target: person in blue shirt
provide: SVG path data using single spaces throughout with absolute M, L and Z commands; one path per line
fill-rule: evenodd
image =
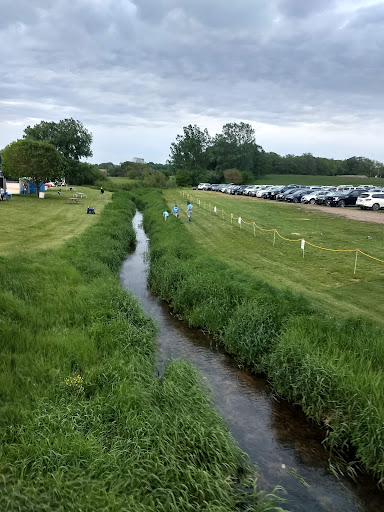
M 177 205 L 176 205 L 172 208 L 172 212 L 174 216 L 179 217 L 179 209 Z
M 191 222 L 191 214 L 193 209 L 193 205 L 189 202 L 187 202 L 187 208 L 186 212 L 188 217 L 188 221 Z
M 163 214 L 164 219 L 166 222 L 168 215 L 169 217 L 169 213 L 166 211 L 164 211 Z

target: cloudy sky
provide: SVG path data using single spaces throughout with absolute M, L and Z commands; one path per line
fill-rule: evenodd
M 93 162 L 112 161 L 116 163 L 138 156 L 148 161 L 166 162 L 170 144 L 185 125 L 194 123 L 214 134 L 228 121 L 248 121 L 254 126 L 258 143 L 267 151 L 274 151 L 281 154 L 311 152 L 316 155 L 338 158 L 360 155 L 384 161 L 384 0 L 54 0 L 0 0 L 0 148 L 20 137 L 28 124 L 72 117 L 81 121 L 93 134 Z

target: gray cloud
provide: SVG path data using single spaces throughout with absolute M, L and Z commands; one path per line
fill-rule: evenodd
M 116 126 L 129 131 L 132 146 L 143 143 L 134 137 L 134 127 L 140 127 L 140 134 L 152 127 L 167 131 L 171 142 L 183 125 L 196 118 L 210 121 L 241 119 L 284 128 L 305 125 L 333 127 L 346 133 L 361 131 L 364 125 L 376 126 L 383 123 L 382 94 L 384 83 L 384 5 L 378 2 L 361 8 L 355 1 L 238 0 L 235 4 L 218 0 L 119 0 L 99 0 L 49 1 L 3 0 L 0 7 L 0 60 L 2 67 L 0 86 L 0 119 L 3 123 L 29 123 L 28 118 L 49 120 L 72 116 L 91 126 L 114 130 Z M 7 131 L 0 130 L 0 147 L 9 142 Z M 310 141 L 303 140 L 301 149 L 305 152 Z M 278 152 L 281 138 L 275 138 Z M 377 148 L 376 159 L 382 149 Z

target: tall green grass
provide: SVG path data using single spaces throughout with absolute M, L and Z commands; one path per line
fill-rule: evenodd
M 258 491 L 255 476 L 245 456 L 234 442 L 219 416 L 212 410 L 210 394 L 201 382 L 198 373 L 186 362 L 170 361 L 161 379 L 155 377 L 156 327 L 153 321 L 145 316 L 137 300 L 121 289 L 118 278 L 122 257 L 136 245 L 131 220 L 135 209 L 125 193 L 118 193 L 106 208 L 99 222 L 59 250 L 35 254 L 22 254 L 0 259 L 0 426 L 0 509 L 6 511 L 151 511 L 205 511 L 226 512 L 241 507 L 256 511 L 279 510 L 275 498 Z
M 311 303 L 307 298 L 285 290 L 274 288 L 236 268 L 236 262 L 231 266 L 208 255 L 194 242 L 183 222 L 172 217 L 166 224 L 160 216 L 165 204 L 160 192 L 140 193 L 139 197 L 147 202 L 144 219 L 146 231 L 151 237 L 150 282 L 152 289 L 194 326 L 200 326 L 216 334 L 227 351 L 255 372 L 265 372 L 277 392 L 302 406 L 307 415 L 326 428 L 328 447 L 348 456 L 352 454 L 384 484 L 384 343 L 382 328 L 361 319 L 330 316 L 329 311 Z

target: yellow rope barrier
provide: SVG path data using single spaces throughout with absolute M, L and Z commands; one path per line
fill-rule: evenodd
M 362 254 L 367 257 L 380 262 L 384 263 L 384 260 L 382 260 L 378 258 L 372 256 L 361 251 L 362 250 L 357 249 L 360 254 Z
M 358 252 L 363 255 L 369 258 L 379 262 L 384 263 L 384 260 L 375 257 L 368 254 L 364 252 L 359 249 L 331 249 L 318 246 L 304 239 L 307 244 L 317 249 L 322 250 L 333 252 Z M 265 232 L 274 232 L 282 239 L 286 241 L 293 242 L 300 242 L 304 238 L 294 239 L 290 239 L 285 237 L 280 234 L 276 228 L 269 229 L 263 228 L 259 226 L 254 222 L 248 222 L 241 218 L 241 222 L 250 225 L 252 225 L 258 229 Z M 234 217 L 234 213 L 231 213 L 231 224 Z M 223 215 L 228 215 L 223 209 L 222 211 Z M 192 196 L 187 196 L 190 197 L 192 200 Z

